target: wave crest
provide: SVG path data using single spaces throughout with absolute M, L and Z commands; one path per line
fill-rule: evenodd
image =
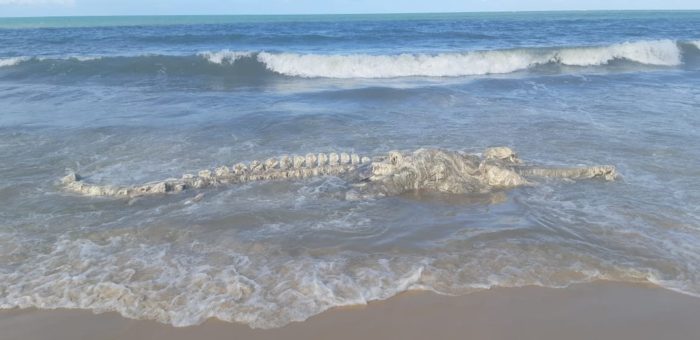
M 219 51 L 207 51 L 198 53 L 198 57 L 199 56 L 205 59 L 211 63 L 218 64 L 222 64 L 226 63 L 231 64 L 238 60 L 242 58 L 248 58 L 252 57 L 253 53 L 251 52 L 234 51 L 226 49 Z
M 422 54 L 378 55 L 357 54 L 353 55 L 327 55 L 284 53 L 276 54 L 264 52 L 259 53 L 257 57 L 270 70 L 283 75 L 302 77 L 353 78 L 386 78 L 416 76 L 445 77 L 511 73 L 540 65 L 553 63 L 568 66 L 599 66 L 608 64 L 615 60 L 624 60 L 646 65 L 661 66 L 676 66 L 682 64 L 681 51 L 676 42 L 669 40 L 628 42 L 608 46 L 552 49 L 520 49 L 466 52 L 464 53 Z
M 669 40 L 659 40 L 657 41 L 651 41 L 629 42 L 600 47 L 573 48 L 563 49 L 556 53 L 556 60 L 562 64 L 572 66 L 594 66 L 603 65 L 615 60 L 626 60 L 648 65 L 669 66 L 676 66 L 682 64 L 681 50 L 676 42 Z
M 5 67 L 18 65 L 19 64 L 30 59 L 32 59 L 28 57 L 13 57 L 9 58 L 6 58 L 0 59 L 0 67 Z
M 16 75 L 23 76 L 40 76 L 47 73 L 96 74 L 131 73 L 187 75 L 198 74 L 256 77 L 263 77 L 274 73 L 281 76 L 307 78 L 387 78 L 410 77 L 451 77 L 502 74 L 528 70 L 536 72 L 538 67 L 545 65 L 565 67 L 603 67 L 618 62 L 654 67 L 668 67 L 679 66 L 687 62 L 693 64 L 698 55 L 699 41 L 678 42 L 671 40 L 627 42 L 603 46 L 544 48 L 530 48 L 426 54 L 389 54 L 383 55 L 361 54 L 323 54 L 284 52 L 222 50 L 218 51 L 205 51 L 192 55 L 169 55 L 149 54 L 133 56 L 43 56 L 31 57 L 23 56 L 0 59 L 0 68 L 27 66 Z

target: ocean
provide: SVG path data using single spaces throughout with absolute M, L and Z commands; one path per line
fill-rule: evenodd
M 306 319 L 327 309 L 386 299 L 407 290 L 426 290 L 448 295 L 460 295 L 494 287 L 560 287 L 599 280 L 648 283 L 700 298 L 700 11 L 620 12 L 585 12 L 286 16 L 227 16 L 0 18 L 0 308 L 78 308 L 183 326 L 198 324 L 211 317 L 267 329 Z M 339 175 L 234 184 L 138 198 L 88 197 L 65 190 L 60 179 L 73 170 L 92 184 L 134 185 L 269 157 L 337 152 L 373 156 L 431 148 L 478 154 L 493 146 L 510 146 L 524 162 L 548 167 L 613 164 L 620 176 L 615 181 L 539 179 L 526 186 L 487 193 L 443 193 L 418 190 L 391 195 L 350 199 L 346 194 L 357 185 L 354 179 Z

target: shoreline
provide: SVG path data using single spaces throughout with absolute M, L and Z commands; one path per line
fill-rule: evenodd
M 125 319 L 115 312 L 96 314 L 86 310 L 56 310 L 16 309 L 0 311 L 0 327 L 4 340 L 29 339 L 118 339 L 130 340 L 147 339 L 268 339 L 424 339 L 428 338 L 443 339 L 568 339 L 630 339 L 696 339 L 700 331 L 700 299 L 647 284 L 636 284 L 600 281 L 592 283 L 578 284 L 565 288 L 547 288 L 531 286 L 519 288 L 495 288 L 462 296 L 445 296 L 423 291 L 410 291 L 382 301 L 375 301 L 365 305 L 334 308 L 302 322 L 295 322 L 280 328 L 264 330 L 211 319 L 200 325 L 178 328 L 152 321 Z

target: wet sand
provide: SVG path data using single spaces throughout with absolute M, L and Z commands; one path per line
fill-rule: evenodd
M 519 339 L 547 340 L 562 339 L 671 340 L 675 339 L 700 340 L 700 299 L 645 285 L 600 282 L 577 285 L 564 289 L 534 287 L 493 289 L 459 297 L 442 296 L 425 292 L 409 292 L 385 301 L 373 302 L 366 306 L 336 309 L 315 316 L 306 321 L 271 330 L 255 330 L 243 325 L 211 320 L 199 326 L 177 328 L 150 321 L 130 320 L 113 313 L 95 314 L 86 311 L 72 310 L 41 311 L 34 309 L 0 311 L 0 339 L 7 340 L 51 339 L 56 340 L 100 339 L 131 340 L 148 339 L 165 340 L 194 339 L 200 340 L 219 339 L 365 339 Z

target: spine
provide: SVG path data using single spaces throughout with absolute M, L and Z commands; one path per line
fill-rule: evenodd
M 131 186 L 121 186 L 90 184 L 83 181 L 80 175 L 71 173 L 61 179 L 61 184 L 68 190 L 86 196 L 103 196 L 127 198 L 158 195 L 181 192 L 190 189 L 197 189 L 223 185 L 261 181 L 310 178 L 310 177 L 339 175 L 353 171 L 362 165 L 370 163 L 370 159 L 356 154 L 338 153 L 321 154 L 294 155 L 277 158 L 270 158 L 264 161 L 253 160 L 249 163 L 238 163 L 231 167 L 221 166 L 211 170 L 207 169 L 200 171 L 195 175 L 191 174 L 186 174 L 181 177 Z

